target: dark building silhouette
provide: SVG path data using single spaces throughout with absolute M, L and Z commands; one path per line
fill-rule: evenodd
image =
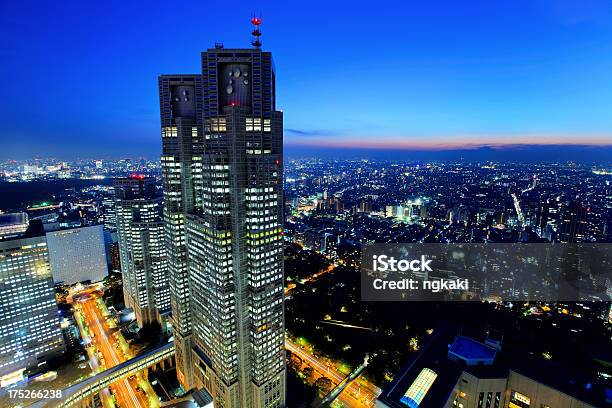
M 587 215 L 588 209 L 584 207 L 582 203 L 574 201 L 569 204 L 567 208 L 562 210 L 559 232 L 559 241 L 565 243 L 583 242 L 587 231 Z

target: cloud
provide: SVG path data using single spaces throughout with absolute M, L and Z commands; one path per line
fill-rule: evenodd
M 310 137 L 311 136 L 325 136 L 336 135 L 336 132 L 328 130 L 306 130 L 290 128 L 285 128 L 285 133 L 296 136 Z

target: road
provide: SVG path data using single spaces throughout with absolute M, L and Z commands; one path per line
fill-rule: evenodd
M 349 384 L 343 392 L 337 398 L 347 406 L 352 407 L 374 407 L 376 398 L 382 392 L 379 388 L 372 384 L 358 379 Z M 325 363 L 321 361 L 298 345 L 287 340 L 285 344 L 287 350 L 299 356 L 302 360 L 312 366 L 318 376 L 324 376 L 330 379 L 335 386 L 341 382 L 346 376 L 337 371 L 334 367 L 330 367 Z
M 331 273 L 337 266 L 337 264 L 332 264 L 326 268 L 319 271 L 301 280 L 301 283 L 305 285 L 310 284 L 314 282 L 322 276 L 326 274 Z M 284 292 L 285 296 L 290 295 L 297 287 L 296 283 L 290 283 L 285 287 Z
M 108 324 L 97 304 L 97 296 L 94 294 L 89 294 L 78 298 L 77 306 L 84 317 L 86 323 L 87 329 L 91 335 L 91 339 L 92 345 L 97 352 L 99 359 L 99 364 L 106 369 L 113 367 L 129 359 L 120 348 L 119 342 L 112 333 L 111 327 Z M 136 375 L 113 383 L 110 387 L 115 395 L 117 405 L 122 408 L 146 408 L 159 405 L 159 400 L 146 380 L 143 379 L 141 375 Z
M 75 307 L 75 319 L 85 346 L 89 360 L 91 368 L 94 374 L 96 374 L 104 370 L 100 365 L 95 347 L 87 347 L 92 343 L 92 339 L 85 328 L 81 318 L 82 316 L 81 307 Z M 111 394 L 109 388 L 104 388 L 100 393 L 100 395 L 103 407 L 113 407 L 114 405 L 111 399 Z
M 525 218 L 521 208 L 519 199 L 515 193 L 512 193 L 511 195 L 513 199 L 514 204 L 520 226 L 524 226 L 525 224 Z

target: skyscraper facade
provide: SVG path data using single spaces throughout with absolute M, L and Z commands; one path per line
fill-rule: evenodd
M 29 372 L 35 372 L 44 367 L 47 360 L 64 352 L 64 343 L 60 327 L 46 239 L 41 224 L 38 233 L 24 233 L 19 236 L 0 240 L 0 386 L 4 386 L 20 379 Z
M 114 191 L 111 189 L 103 191 L 100 206 L 102 210 L 102 221 L 105 229 L 109 231 L 116 231 L 116 221 L 115 200 Z
M 159 77 L 159 87 L 163 153 L 161 158 L 164 194 L 164 217 L 170 286 L 172 318 L 172 323 L 175 340 L 175 357 L 177 364 L 177 377 L 186 390 L 194 387 L 193 375 L 192 352 L 191 296 L 189 286 L 185 232 L 185 215 L 194 211 L 195 206 L 201 207 L 201 179 L 202 175 L 201 160 L 203 148 L 202 85 L 201 75 L 172 75 Z
M 285 398 L 284 318 L 283 299 L 283 210 L 282 157 L 283 119 L 275 104 L 275 76 L 271 53 L 260 50 L 257 39 L 251 49 L 229 49 L 219 45 L 202 53 L 202 75 L 163 75 L 159 80 L 163 149 L 162 162 L 164 180 L 166 235 L 170 259 L 172 307 L 179 378 L 184 388 L 204 388 L 213 396 L 216 407 L 283 407 Z
M 153 178 L 134 174 L 126 178 L 119 178 L 114 180 L 117 229 L 125 305 L 133 309 L 140 327 L 147 323 L 155 321 L 163 322 L 163 317 L 169 313 L 170 305 L 170 297 L 168 283 L 168 275 L 163 223 L 162 218 L 162 197 L 157 192 Z
M 98 282 L 105 278 L 108 272 L 104 242 L 103 225 L 98 225 L 46 232 L 52 273 L 54 281 L 69 285 L 85 281 Z

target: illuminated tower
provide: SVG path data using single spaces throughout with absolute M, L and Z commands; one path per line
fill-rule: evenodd
M 172 308 L 175 332 L 179 378 L 185 388 L 205 388 L 214 398 L 216 407 L 235 408 L 283 407 L 285 399 L 285 367 L 283 289 L 282 113 L 275 109 L 275 75 L 271 53 L 261 50 L 259 19 L 253 18 L 253 48 L 231 49 L 219 45 L 202 53 L 202 76 L 164 75 L 159 80 L 162 123 L 163 156 L 162 161 L 166 199 L 166 234 L 170 252 L 176 251 L 176 265 L 171 267 Z
M 161 165 L 162 169 L 164 197 L 164 221 L 168 262 L 169 280 L 172 316 L 171 320 L 175 341 L 175 356 L 178 380 L 186 391 L 194 387 L 192 356 L 192 340 L 191 297 L 189 287 L 189 281 L 185 235 L 185 216 L 202 206 L 201 180 L 202 176 L 201 158 L 203 149 L 202 102 L 202 75 L 165 75 L 159 77 L 159 87 L 162 145 Z
M 122 275 L 125 306 L 130 307 L 134 310 L 139 326 L 155 321 L 163 322 L 163 316 L 169 313 L 170 305 L 166 251 L 162 218 L 162 196 L 157 193 L 153 178 L 134 174 L 126 178 L 114 179 L 116 218 L 117 216 L 117 229 Z
M 5 233 L 0 238 L 0 383 L 3 388 L 28 376 L 49 369 L 47 361 L 65 352 L 65 347 L 60 326 L 46 238 L 40 219 L 28 224 L 27 214 L 16 213 L 0 215 L 0 230 Z

